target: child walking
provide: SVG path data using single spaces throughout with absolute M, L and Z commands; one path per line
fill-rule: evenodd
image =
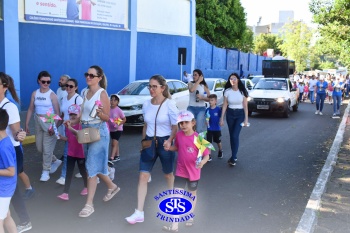
M 303 102 L 306 102 L 304 101 L 308 99 L 309 91 L 309 85 L 307 82 L 304 86 L 303 98 Z
M 209 152 L 206 148 L 203 153 L 201 162 L 197 164 L 196 163 L 198 153 L 198 149 L 194 143 L 194 137 L 199 135 L 194 129 L 195 124 L 196 124 L 194 116 L 190 111 L 183 111 L 179 113 L 177 121 L 181 130 L 177 132 L 175 139 L 175 144 L 169 147 L 165 147 L 164 150 L 178 151 L 178 157 L 175 176 L 174 187 L 176 188 L 187 189 L 192 195 L 196 197 L 192 204 L 193 204 L 193 213 L 198 198 L 197 193 L 198 184 L 200 179 L 200 175 L 201 169 L 208 160 L 209 158 Z M 174 222 L 169 226 L 163 226 L 163 231 L 174 232 L 178 232 L 178 223 Z M 189 219 L 186 223 L 186 226 L 193 226 L 193 219 Z
M 76 136 L 77 134 L 77 130 L 83 129 L 79 121 L 81 119 L 79 118 L 81 110 L 79 105 L 74 104 L 68 107 L 69 120 L 64 123 L 66 127 L 66 137 L 61 137 L 62 140 L 68 140 L 67 164 L 66 177 L 64 191 L 61 195 L 57 196 L 59 199 L 67 201 L 69 200 L 69 191 L 73 174 L 75 163 L 77 163 L 79 171 L 82 176 L 84 184 L 84 187 L 80 194 L 84 196 L 87 195 L 87 174 L 85 166 L 85 158 L 84 154 L 83 145 L 78 143 Z
M 18 232 L 14 221 L 11 216 L 9 208 L 10 202 L 15 190 L 17 181 L 16 168 L 16 154 L 12 142 L 10 138 L 6 133 L 6 129 L 9 121 L 9 116 L 6 110 L 0 109 L 0 165 L 0 232 L 5 232 L 4 226 L 6 226 L 8 232 Z
M 223 154 L 221 140 L 221 128 L 220 124 L 221 112 L 221 108 L 217 106 L 217 95 L 212 93 L 209 97 L 209 102 L 210 106 L 206 109 L 207 129 L 207 139 L 211 144 L 213 141 L 218 144 L 217 145 L 219 150 L 218 154 L 218 158 L 222 159 L 223 158 Z M 211 154 L 208 161 L 212 161 Z
M 118 106 L 120 100 L 117 94 L 112 94 L 110 98 L 110 116 L 111 120 L 108 122 L 110 133 L 111 143 L 112 145 L 110 157 L 109 161 L 115 162 L 120 161 L 119 146 L 119 140 L 123 131 L 123 125 L 126 121 L 126 118 L 123 112 Z

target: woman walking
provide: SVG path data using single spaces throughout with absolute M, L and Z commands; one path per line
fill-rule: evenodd
M 232 154 L 231 158 L 228 160 L 228 164 L 235 167 L 237 160 L 237 154 L 239 146 L 239 136 L 242 126 L 241 127 L 242 122 L 246 127 L 248 124 L 248 108 L 247 101 L 248 93 L 237 73 L 232 73 L 229 77 L 224 89 L 224 100 L 222 109 L 222 113 L 220 121 L 220 125 L 223 126 L 224 124 L 224 117 L 226 112 L 226 119 L 229 131 L 230 137 L 231 152 Z

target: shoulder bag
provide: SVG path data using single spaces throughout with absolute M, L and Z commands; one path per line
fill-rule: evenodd
M 145 162 L 154 160 L 155 159 L 156 151 L 158 144 L 156 136 L 156 122 L 157 116 L 162 105 L 166 99 L 166 97 L 161 103 L 156 114 L 155 121 L 155 126 L 153 139 L 149 140 L 143 139 L 141 142 L 142 147 L 141 152 L 141 160 Z

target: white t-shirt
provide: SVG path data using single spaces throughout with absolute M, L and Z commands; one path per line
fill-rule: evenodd
M 81 106 L 81 107 L 83 110 L 81 118 L 82 121 L 99 121 L 100 119 L 97 115 L 95 118 L 91 117 L 90 118 L 90 113 L 95 105 L 96 100 L 101 100 L 100 97 L 101 93 L 105 90 L 103 88 L 99 88 L 101 89 L 97 90 L 91 98 L 89 101 L 86 97 L 87 92 L 85 93 L 84 94 L 84 100 L 85 98 L 84 106 Z
M 63 97 L 61 108 L 61 113 L 64 113 L 64 117 L 63 119 L 64 121 L 69 120 L 69 116 L 68 111 L 69 106 L 73 105 L 74 104 L 81 105 L 83 103 L 83 99 L 79 94 L 75 93 L 75 95 L 71 97 L 72 98 L 68 100 L 68 96 L 67 95 L 64 99 Z
M 157 124 L 156 132 L 156 136 L 162 137 L 171 135 L 172 125 L 177 125 L 177 121 L 178 109 L 176 106 L 175 101 L 168 98 L 162 105 L 160 109 L 156 120 Z M 151 137 L 154 136 L 155 119 L 158 109 L 160 105 L 152 105 L 151 100 L 147 100 L 143 105 L 142 111 L 143 109 L 144 120 L 147 124 L 146 135 Z
M 13 145 L 14 146 L 19 146 L 20 144 L 20 142 L 15 141 L 13 135 L 13 134 L 10 128 L 10 125 L 20 122 L 20 117 L 18 109 L 15 104 L 10 101 L 6 98 L 5 98 L 1 101 L 0 106 L 0 108 L 6 110 L 9 116 L 9 120 L 8 125 L 6 129 L 6 133 L 9 137 L 10 138 Z M 10 102 L 6 104 L 5 104 L 6 102 Z
M 68 94 L 66 90 L 63 90 L 60 88 L 59 87 L 56 93 L 57 93 L 58 103 L 59 101 L 59 106 L 61 107 L 63 99 L 63 98 L 67 97 Z
M 241 92 L 239 90 L 235 91 L 231 88 L 230 89 L 226 89 L 224 93 L 224 96 L 227 97 L 228 103 L 228 107 L 232 109 L 243 109 L 243 96 Z
M 316 86 L 317 82 L 317 80 L 315 79 L 310 79 L 309 82 L 309 91 L 314 91 L 314 86 Z
M 198 94 L 206 97 L 208 95 L 205 92 L 204 85 L 200 84 L 201 85 L 198 85 L 196 90 L 195 91 L 191 93 L 190 91 L 189 96 L 189 106 L 200 107 L 205 107 L 205 101 L 201 99 L 201 100 L 198 101 L 200 102 L 196 102 L 196 92 L 198 89 Z M 189 86 L 193 86 L 194 84 L 195 83 L 190 83 Z

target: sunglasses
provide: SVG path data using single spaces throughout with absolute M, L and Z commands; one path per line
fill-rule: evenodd
M 52 81 L 47 81 L 41 80 L 39 81 L 43 84 L 50 84 L 51 82 Z
M 149 89 L 153 89 L 154 90 L 158 88 L 158 86 L 162 87 L 161 86 L 163 85 L 149 85 L 146 87 Z
M 230 80 L 235 81 L 238 79 L 235 77 L 232 78 L 230 78 Z
M 65 87 L 69 88 L 67 87 L 71 88 L 74 88 L 76 86 L 66 84 Z
M 85 78 L 90 77 L 88 78 L 92 79 L 96 77 L 100 77 L 97 75 L 92 74 L 85 72 L 87 73 L 84 73 Z

